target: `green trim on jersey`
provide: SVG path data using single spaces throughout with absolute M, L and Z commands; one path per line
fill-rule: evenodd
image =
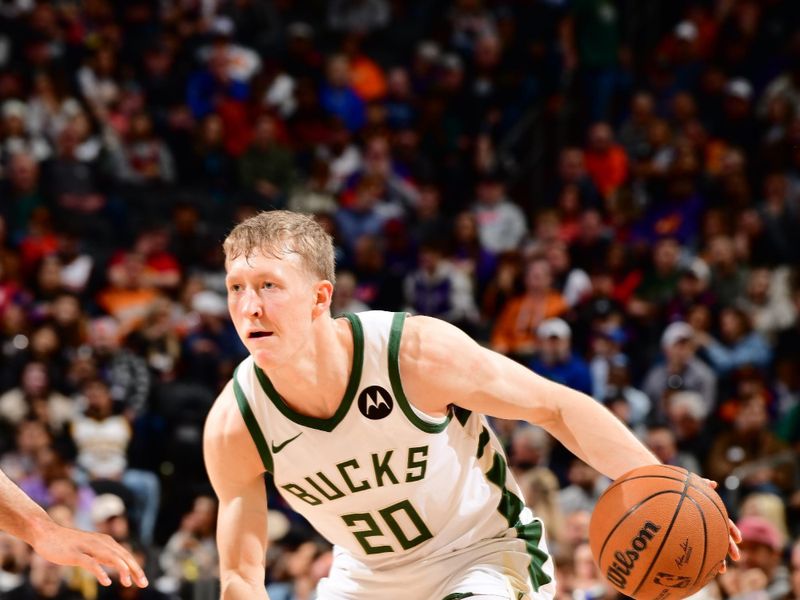
M 363 328 L 361 322 L 355 314 L 346 313 L 345 316 L 351 324 L 353 336 L 353 358 L 349 381 L 342 400 L 336 412 L 331 417 L 326 419 L 313 417 L 298 413 L 287 404 L 274 387 L 268 377 L 259 367 L 254 364 L 255 372 L 262 389 L 278 410 L 288 419 L 302 426 L 327 432 L 331 432 L 343 419 L 349 410 L 360 383 L 363 365 L 364 343 Z
M 255 444 L 260 456 L 265 469 L 271 473 L 274 473 L 274 467 L 272 457 L 262 431 L 255 417 L 244 393 L 237 379 L 238 367 L 234 370 L 233 379 L 233 388 L 238 407 L 248 430 Z
M 549 558 L 548 554 L 539 547 L 543 529 L 541 521 L 535 520 L 525 525 L 518 523 L 515 528 L 517 532 L 517 537 L 525 541 L 528 553 L 531 557 L 531 563 L 529 569 L 532 584 L 536 592 L 542 586 L 550 582 L 551 578 L 543 571 L 543 565 Z
M 391 327 L 388 345 L 388 364 L 389 376 L 394 395 L 401 409 L 410 422 L 419 429 L 426 433 L 440 433 L 446 429 L 451 419 L 451 414 L 448 414 L 445 420 L 438 424 L 428 422 L 420 418 L 413 410 L 403 390 L 399 367 L 399 349 L 403 326 L 406 316 L 405 312 L 399 312 L 394 314 Z
M 476 595 L 470 591 L 466 593 L 453 593 L 448 595 L 441 600 L 461 600 L 467 598 L 473 597 Z
M 542 568 L 549 556 L 539 548 L 543 529 L 540 521 L 536 520 L 523 525 L 519 519 L 525 503 L 515 494 L 506 488 L 507 468 L 506 462 L 501 453 L 495 451 L 491 468 L 485 473 L 488 480 L 499 487 L 501 491 L 501 498 L 497 508 L 498 512 L 506 518 L 509 527 L 516 529 L 517 537 L 525 542 L 527 551 L 531 558 L 529 572 L 534 590 L 538 591 L 539 587 L 550 582 L 551 578 Z M 483 432 L 489 432 L 484 427 Z

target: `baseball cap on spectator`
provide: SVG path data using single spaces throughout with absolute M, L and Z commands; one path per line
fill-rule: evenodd
M 212 21 L 210 29 L 212 34 L 222 37 L 229 37 L 233 35 L 235 31 L 235 26 L 233 20 L 226 16 L 217 16 Z
M 297 21 L 290 24 L 287 28 L 287 32 L 290 37 L 308 39 L 313 38 L 314 32 L 312 27 L 307 23 L 301 21 Z
M 2 118 L 12 118 L 25 119 L 27 114 L 26 104 L 21 101 L 15 99 L 11 99 L 2 104 Z
M 685 20 L 678 24 L 675 29 L 675 36 L 679 39 L 692 42 L 697 38 L 699 33 L 696 25 L 690 21 Z
M 442 56 L 440 63 L 443 69 L 453 71 L 458 71 L 463 70 L 463 61 L 457 54 L 449 53 Z
M 437 61 L 441 55 L 441 51 L 438 45 L 434 41 L 426 40 L 419 43 L 416 52 L 417 56 L 431 62 Z
M 703 398 L 698 392 L 686 390 L 681 390 L 670 394 L 668 402 L 670 413 L 675 414 L 687 415 L 693 419 L 700 421 L 706 418 L 708 412 L 703 402 Z
M 198 313 L 211 316 L 224 316 L 227 311 L 227 304 L 224 298 L 212 291 L 206 290 L 196 293 L 192 298 L 192 309 Z
M 98 496 L 93 500 L 90 509 L 91 520 L 95 523 L 101 523 L 113 517 L 122 516 L 126 514 L 125 506 L 121 498 L 115 494 L 106 493 Z
M 685 322 L 678 321 L 673 323 L 666 327 L 662 335 L 661 340 L 662 348 L 670 347 L 679 342 L 685 340 L 690 340 L 694 335 L 694 330 L 691 325 Z
M 708 413 L 702 397 L 698 392 L 693 392 L 689 390 L 680 390 L 669 395 L 669 409 L 671 414 L 676 414 L 687 415 L 697 421 L 703 421 Z
M 557 318 L 552 318 L 544 321 L 540 324 L 537 330 L 537 334 L 540 339 L 544 339 L 554 337 L 561 339 L 568 339 L 571 335 L 571 330 L 568 324 L 563 319 Z
M 752 99 L 753 93 L 752 85 L 746 80 L 742 78 L 736 78 L 728 81 L 725 87 L 725 93 L 729 96 L 737 98 L 741 100 L 748 101 Z
M 699 281 L 703 283 L 709 283 L 711 273 L 708 265 L 702 258 L 696 258 L 682 269 L 683 274 L 694 276 Z
M 763 517 L 755 516 L 747 516 L 740 520 L 737 525 L 741 533 L 742 543 L 760 544 L 769 547 L 774 551 L 779 552 L 783 546 L 783 542 L 781 534 L 777 528 L 769 521 Z

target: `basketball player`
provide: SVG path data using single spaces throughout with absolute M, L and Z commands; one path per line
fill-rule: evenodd
M 320 582 L 317 596 L 323 600 L 397 599 L 424 600 L 552 598 L 555 590 L 553 562 L 547 551 L 542 523 L 524 506 L 520 490 L 509 472 L 503 450 L 483 415 L 525 420 L 545 428 L 582 459 L 613 479 L 638 466 L 658 462 L 624 425 L 591 398 L 544 379 L 506 357 L 483 348 L 458 329 L 434 318 L 373 311 L 333 319 L 329 312 L 334 278 L 332 240 L 312 218 L 283 210 L 259 214 L 237 225 L 224 242 L 229 308 L 236 329 L 251 355 L 241 363 L 209 414 L 204 437 L 205 466 L 220 500 L 217 535 L 221 562 L 222 599 L 267 599 L 264 583 L 267 536 L 267 507 L 263 474 L 270 470 L 282 497 L 335 546 L 331 574 Z
M 114 569 L 119 573 L 121 583 L 128 588 L 134 580 L 139 587 L 146 587 L 148 583 L 145 575 L 133 556 L 108 536 L 95 533 L 79 531 L 58 525 L 49 517 L 45 511 L 19 489 L 4 473 L 0 470 L 0 530 L 7 532 L 31 545 L 36 553 L 55 564 L 83 567 L 94 574 L 102 585 L 107 586 L 112 582 L 101 565 Z

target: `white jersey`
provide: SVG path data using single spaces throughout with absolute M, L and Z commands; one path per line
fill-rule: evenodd
M 510 539 L 529 556 L 528 583 L 534 590 L 551 581 L 551 568 L 542 568 L 548 557 L 541 542 L 542 525 L 523 504 L 521 491 L 508 470 L 502 446 L 488 426 L 485 417 L 452 405 L 447 417 L 435 418 L 416 409 L 404 392 L 399 371 L 398 355 L 405 314 L 374 311 L 344 315 L 351 323 L 354 342 L 353 362 L 349 382 L 340 406 L 332 418 L 322 419 L 301 415 L 288 406 L 250 356 L 239 365 L 233 378 L 236 400 L 266 469 L 273 474 L 275 485 L 287 502 L 353 563 L 373 572 L 394 569 L 422 561 L 431 561 L 502 539 Z

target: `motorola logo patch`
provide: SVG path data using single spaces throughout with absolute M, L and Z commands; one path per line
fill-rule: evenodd
M 379 386 L 371 386 L 363 389 L 358 398 L 358 407 L 362 415 L 373 420 L 379 420 L 384 418 L 390 414 L 393 408 L 394 401 L 388 391 Z

